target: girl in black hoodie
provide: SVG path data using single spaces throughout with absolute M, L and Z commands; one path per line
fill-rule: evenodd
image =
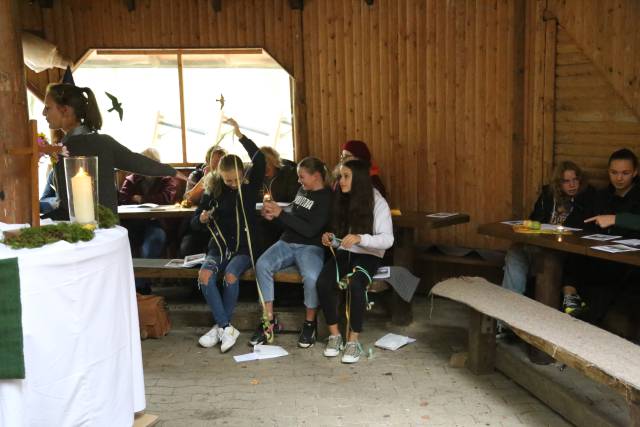
M 192 220 L 192 227 L 211 234 L 206 260 L 200 270 L 198 282 L 216 322 L 212 328 L 199 339 L 199 344 L 209 349 L 221 341 L 221 351 L 225 352 L 235 344 L 240 333 L 230 323 L 237 302 L 239 291 L 239 278 L 251 265 L 252 250 L 257 255 L 258 248 L 253 245 L 256 240 L 256 216 L 254 211 L 259 195 L 265 170 L 265 157 L 255 144 L 241 133 L 237 123 L 232 119 L 227 119 L 226 123 L 234 127 L 234 131 L 254 164 L 245 180 L 243 163 L 238 156 L 230 154 L 222 157 L 215 172 L 210 172 L 205 179 L 205 192 Z M 223 273 L 222 295 L 217 286 L 217 278 L 219 271 Z

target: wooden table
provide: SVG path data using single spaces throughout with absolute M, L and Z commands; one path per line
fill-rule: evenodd
M 182 208 L 184 207 L 177 207 L 174 205 L 161 205 L 156 208 L 146 208 L 134 206 L 118 206 L 118 214 L 121 219 L 149 219 L 153 218 L 157 219 L 164 218 L 186 218 L 191 217 L 194 213 L 197 207 Z
M 561 309 L 562 294 L 561 290 L 563 269 L 565 254 L 570 253 L 606 260 L 640 266 L 640 251 L 621 253 L 616 254 L 590 249 L 594 246 L 612 244 L 611 241 L 604 242 L 580 238 L 595 232 L 575 232 L 571 235 L 547 234 L 527 234 L 514 232 L 512 225 L 498 223 L 483 224 L 478 228 L 478 232 L 485 235 L 510 240 L 514 242 L 531 245 L 547 249 L 539 252 L 538 257 L 540 268 L 536 275 L 536 284 L 534 296 L 535 300 L 557 309 Z M 539 364 L 546 364 L 551 363 L 553 359 L 549 356 L 533 347 L 530 347 L 529 355 L 532 362 Z
M 570 235 L 536 234 L 516 233 L 510 225 L 499 223 L 482 224 L 478 229 L 478 233 L 490 236 L 509 240 L 514 242 L 541 247 L 549 250 L 540 252 L 541 270 L 536 276 L 535 300 L 556 308 L 560 308 L 561 302 L 561 287 L 564 253 L 570 253 L 622 263 L 640 266 L 640 251 L 613 254 L 607 252 L 591 249 L 594 246 L 612 244 L 612 241 L 604 242 L 580 238 L 595 232 L 575 232 Z
M 434 212 L 420 211 L 402 211 L 401 215 L 392 215 L 395 241 L 394 244 L 394 254 L 393 265 L 406 267 L 409 271 L 413 271 L 415 255 L 415 249 L 418 233 L 423 230 L 435 229 L 469 222 L 470 218 L 468 214 L 457 214 L 443 218 L 428 217 Z M 394 297 L 392 312 L 392 323 L 399 325 L 407 325 L 411 323 L 412 317 L 411 304 L 406 302 L 399 298 L 396 293 Z

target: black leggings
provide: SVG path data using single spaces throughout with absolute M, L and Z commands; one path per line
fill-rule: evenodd
M 331 255 L 323 268 L 317 280 L 317 288 L 321 306 L 328 325 L 338 324 L 338 301 L 337 297 L 339 289 L 336 279 L 336 260 Z M 366 307 L 365 291 L 370 281 L 363 272 L 357 272 L 349 279 L 349 285 L 351 289 L 351 299 L 350 322 L 352 331 L 357 333 L 362 332 L 363 318 Z M 343 250 L 337 250 L 337 261 L 340 278 L 353 271 L 354 267 L 359 266 L 366 270 L 371 278 L 375 273 L 383 260 L 378 257 L 367 254 L 358 254 Z

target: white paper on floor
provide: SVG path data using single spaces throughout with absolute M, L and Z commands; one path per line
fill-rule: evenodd
M 405 336 L 389 333 L 384 336 L 375 342 L 375 346 L 386 349 L 394 351 L 403 346 L 407 344 L 415 342 L 416 340 L 412 338 Z
M 288 352 L 279 346 L 269 345 L 258 345 L 254 346 L 254 352 L 246 354 L 234 356 L 234 359 L 237 363 L 255 360 L 268 359 L 280 357 L 288 355 Z

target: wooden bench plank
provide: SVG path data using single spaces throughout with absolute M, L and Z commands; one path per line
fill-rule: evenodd
M 571 317 L 559 311 L 533 300 L 490 283 L 482 278 L 473 278 L 463 277 L 442 281 L 432 288 L 432 294 L 464 303 L 479 312 L 505 322 L 524 340 L 546 352 L 557 360 L 570 366 L 597 382 L 607 385 L 623 396 L 633 405 L 640 401 L 640 371 L 637 367 L 637 360 L 640 360 L 640 347 L 628 341 L 587 323 Z
M 133 265 L 135 277 L 140 278 L 164 278 L 187 279 L 197 279 L 199 270 L 198 268 L 182 268 L 164 267 L 171 260 L 167 259 L 155 259 L 133 258 Z M 277 272 L 274 276 L 274 281 L 285 283 L 301 283 L 304 281 L 295 267 L 290 267 Z M 251 268 L 241 275 L 240 279 L 246 281 L 255 281 L 255 271 Z

